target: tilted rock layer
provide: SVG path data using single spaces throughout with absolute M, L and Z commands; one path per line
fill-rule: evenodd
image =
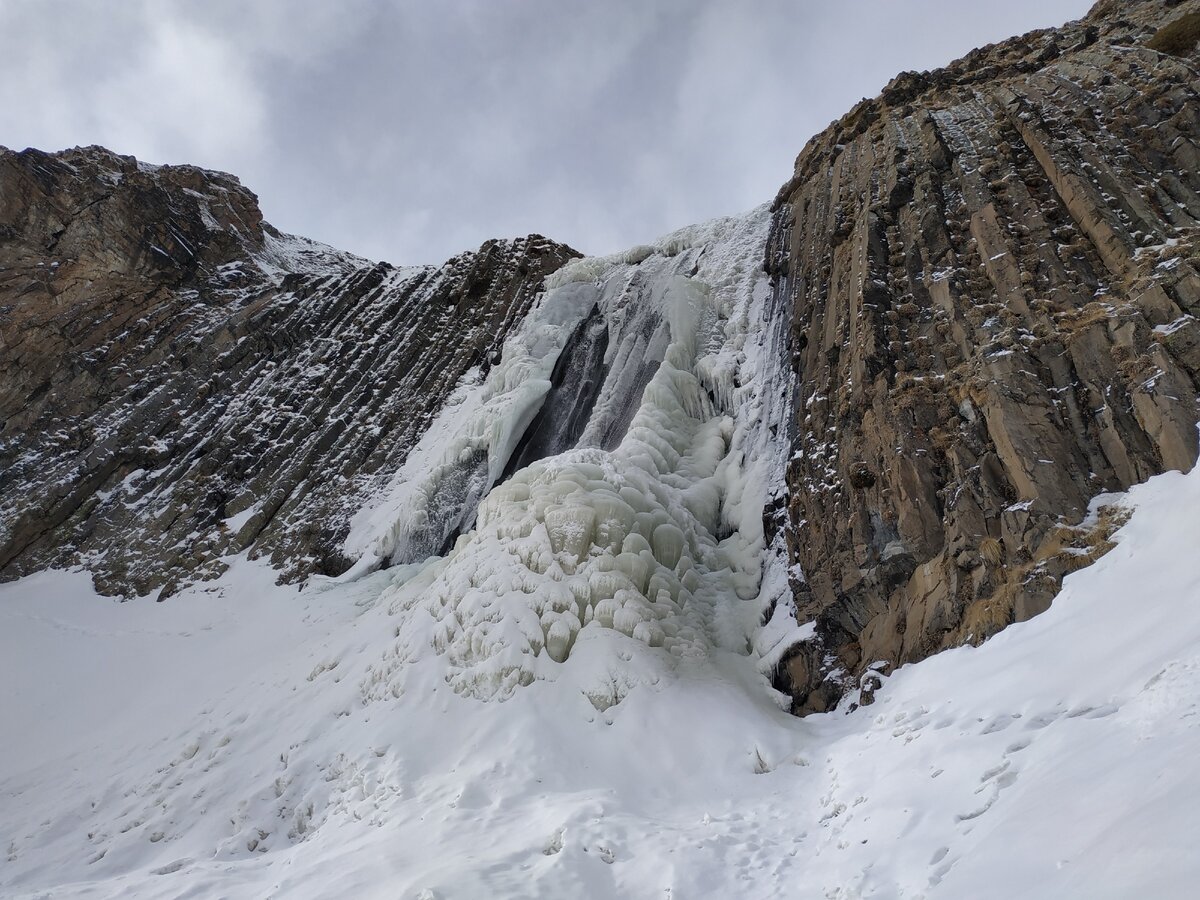
M 825 709 L 871 670 L 914 661 L 945 648 L 980 640 L 1047 607 L 1065 572 L 1094 556 L 1104 537 L 1073 530 L 1101 492 L 1122 490 L 1165 469 L 1189 469 L 1197 457 L 1196 400 L 1200 370 L 1200 54 L 1173 56 L 1147 47 L 1166 24 L 1200 12 L 1200 2 L 1102 2 L 1082 21 L 980 49 L 941 71 L 904 74 L 809 143 L 778 198 L 766 264 L 792 306 L 793 367 L 798 386 L 792 459 L 787 474 L 786 528 L 790 551 L 805 576 L 794 585 L 798 618 L 817 622 L 816 638 L 796 648 L 779 673 L 799 712 Z
M 376 484 L 392 474 L 464 374 L 491 366 L 509 329 L 523 318 L 547 274 L 579 254 L 538 236 L 486 244 L 437 268 L 379 265 L 280 233 L 263 221 L 255 196 L 232 177 L 191 167 L 151 167 L 95 147 L 54 154 L 0 150 L 0 577 L 9 578 L 45 567 L 86 564 L 104 591 L 141 594 L 217 573 L 227 553 L 269 554 L 289 577 L 339 573 L 351 564 L 340 551 L 350 518 Z

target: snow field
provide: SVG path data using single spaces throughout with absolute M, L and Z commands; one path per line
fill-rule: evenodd
M 1117 549 L 1071 577 L 1050 610 L 978 647 L 950 651 L 887 677 L 872 706 L 797 721 L 779 709 L 750 656 L 718 648 L 678 660 L 669 678 L 634 685 L 620 703 L 600 712 L 586 697 L 592 665 L 638 646 L 613 629 L 597 629 L 552 680 L 535 681 L 499 704 L 456 695 L 440 657 L 429 651 L 404 662 L 407 689 L 399 696 L 363 697 L 405 614 L 380 598 L 400 584 L 431 584 L 443 562 L 379 573 L 356 583 L 300 592 L 272 586 L 273 574 L 258 563 L 238 562 L 212 592 L 193 589 L 165 604 L 98 599 L 80 575 L 52 572 L 0 587 L 0 656 L 5 736 L 0 749 L 0 890 L 5 897 L 542 897 L 1059 898 L 1190 897 L 1200 869 L 1192 844 L 1200 822 L 1200 577 L 1192 547 L 1200 520 L 1200 473 L 1169 473 L 1129 492 L 1132 518 L 1117 534 Z
M 0 586 L 0 897 L 561 898 L 1064 898 L 1191 897 L 1200 874 L 1200 629 L 1200 472 L 1165 474 L 1128 492 L 1131 515 L 1107 557 L 1068 578 L 1050 610 L 976 647 L 952 650 L 884 678 L 873 705 L 799 720 L 787 715 L 764 674 L 806 628 L 794 622 L 779 548 L 765 545 L 761 513 L 780 476 L 778 428 L 791 376 L 778 361 L 778 315 L 759 269 L 767 212 L 693 228 L 619 258 L 575 262 L 549 280 L 547 294 L 489 376 L 468 378 L 390 488 L 355 523 L 362 563 L 344 578 L 280 587 L 265 562 L 235 559 L 220 580 L 189 588 L 164 603 L 97 597 L 85 573 L 48 572 Z M 599 305 L 609 325 L 610 377 L 576 449 L 531 464 L 493 487 L 545 391 L 565 332 Z M 621 367 L 653 373 L 632 400 Z M 606 423 L 626 421 L 623 438 L 605 450 Z M 424 551 L 462 528 L 445 557 Z

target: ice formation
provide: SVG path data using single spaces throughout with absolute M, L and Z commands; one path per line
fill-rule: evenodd
M 192 586 L 165 604 L 148 597 L 115 604 L 96 595 L 86 573 L 47 572 L 0 585 L 0 701 L 6 728 L 0 752 L 0 895 L 6 898 L 250 897 L 472 900 L 476 898 L 911 897 L 944 898 L 1189 897 L 1200 874 L 1193 836 L 1200 830 L 1200 653 L 1195 535 L 1200 527 L 1200 470 L 1158 476 L 1128 493 L 1133 515 L 1107 556 L 1071 576 L 1049 610 L 975 648 L 961 647 L 885 675 L 874 704 L 843 714 L 796 718 L 772 704 L 751 655 L 715 649 L 703 660 L 647 646 L 611 628 L 584 625 L 564 665 L 535 657 L 555 681 L 537 681 L 500 705 L 457 696 L 444 681 L 448 654 L 396 642 L 389 606 L 426 593 L 462 559 L 390 568 L 347 584 L 284 586 L 266 560 L 237 560 L 219 581 Z M 617 707 L 599 712 L 589 703 L 609 671 L 597 650 L 609 650 L 615 678 L 669 681 L 630 691 Z M 379 603 L 382 588 L 406 580 L 413 591 Z M 391 686 L 404 691 L 400 699 L 375 699 Z M 412 619 L 435 623 L 418 603 Z
M 594 304 L 588 291 L 577 288 L 556 293 L 555 303 L 543 303 L 530 314 L 515 337 L 506 343 L 501 363 L 481 382 L 478 370 L 473 370 L 450 398 L 443 412 L 429 427 L 384 496 L 360 511 L 352 523 L 345 550 L 362 558 L 346 577 L 353 578 L 383 562 L 402 563 L 418 561 L 444 550 L 447 540 L 466 524 L 478 500 L 498 480 L 509 457 L 551 386 L 550 375 L 558 354 L 572 330 Z
M 761 262 L 769 219 L 765 206 L 741 218 L 718 220 L 619 256 L 576 261 L 547 280 L 547 292 L 485 382 L 464 395 L 435 428 L 443 453 L 421 455 L 398 477 L 391 501 L 376 513 L 399 513 L 377 536 L 373 556 L 409 563 L 435 552 L 471 521 L 425 579 L 395 587 L 388 602 L 401 619 L 396 648 L 366 681 L 367 696 L 398 696 L 403 690 L 404 660 L 431 644 L 448 664 L 447 679 L 457 692 L 482 699 L 503 698 L 536 679 L 554 679 L 557 665 L 585 658 L 597 674 L 587 695 L 599 709 L 618 703 L 632 684 L 658 681 L 682 658 L 704 654 L 711 646 L 747 651 L 764 609 L 759 595 L 766 563 L 778 564 L 765 545 L 761 512 L 772 484 L 779 484 L 781 442 L 770 438 L 782 425 L 788 388 L 779 321 Z M 579 435 L 570 449 L 530 461 L 501 482 L 511 457 L 529 432 L 568 428 Z M 525 449 L 555 447 L 562 434 L 527 440 Z M 543 407 L 556 413 L 534 425 Z

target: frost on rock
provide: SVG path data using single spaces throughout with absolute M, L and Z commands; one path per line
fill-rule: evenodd
M 570 332 L 598 308 L 609 330 L 604 381 L 575 447 L 528 464 L 489 491 L 476 507 L 473 530 L 459 536 L 430 583 L 397 585 L 385 599 L 402 619 L 392 662 L 374 671 L 364 692 L 371 697 L 399 696 L 405 669 L 393 660 L 420 657 L 420 647 L 431 645 L 447 664 L 446 680 L 461 694 L 484 699 L 508 697 L 520 686 L 557 677 L 562 664 L 572 665 L 597 709 L 617 703 L 636 683 L 658 683 L 681 659 L 703 656 L 716 647 L 747 653 L 763 609 L 759 599 L 765 563 L 778 567 L 765 545 L 761 515 L 771 486 L 779 482 L 779 443 L 770 434 L 782 421 L 788 387 L 769 290 L 761 266 L 768 214 L 761 208 L 741 219 L 724 219 L 667 239 L 650 253 L 641 248 L 628 259 L 580 260 L 548 279 L 550 289 L 467 410 L 438 462 L 402 486 L 413 500 L 387 536 L 393 558 L 414 558 L 415 535 L 433 533 L 421 550 L 430 552 L 471 514 L 471 491 L 481 493 L 497 480 L 523 431 L 554 386 L 546 378 Z M 646 383 L 630 398 L 630 370 Z
M 478 369 L 469 373 L 410 455 L 382 500 L 360 511 L 351 524 L 345 550 L 361 559 L 350 575 L 355 575 L 382 562 L 410 563 L 445 552 L 448 541 L 467 525 L 478 501 L 499 478 L 524 431 L 538 411 L 551 384 L 549 377 L 560 350 L 575 326 L 595 306 L 597 290 L 587 285 L 575 285 L 544 298 L 505 346 L 502 360 L 480 384 Z

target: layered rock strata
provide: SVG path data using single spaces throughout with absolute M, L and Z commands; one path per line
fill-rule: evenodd
M 881 671 L 952 646 L 977 642 L 1046 608 L 1067 571 L 1092 557 L 1103 539 L 1079 531 L 1093 497 L 1196 462 L 1200 337 L 1200 56 L 1167 54 L 1146 46 L 1178 17 L 1196 15 L 1200 2 L 1101 3 L 1082 21 L 982 48 L 942 70 L 902 75 L 809 143 L 777 199 L 767 262 L 776 287 L 792 305 L 792 364 L 799 385 L 785 514 L 790 553 L 804 575 L 794 582 L 798 619 L 816 621 L 816 637 L 796 647 L 778 673 L 798 712 L 822 710 Z
M 370 492 L 395 471 L 460 379 L 492 366 L 509 331 L 528 311 L 546 276 L 578 253 L 539 236 L 487 243 L 438 267 L 395 268 L 282 234 L 263 221 L 255 196 L 231 176 L 186 166 L 152 167 L 95 147 L 54 154 L 0 150 L 0 577 L 9 578 L 46 567 L 85 564 L 108 593 L 169 593 L 179 583 L 216 574 L 229 553 L 268 554 L 289 578 L 340 573 L 352 563 L 341 550 L 350 517 Z

